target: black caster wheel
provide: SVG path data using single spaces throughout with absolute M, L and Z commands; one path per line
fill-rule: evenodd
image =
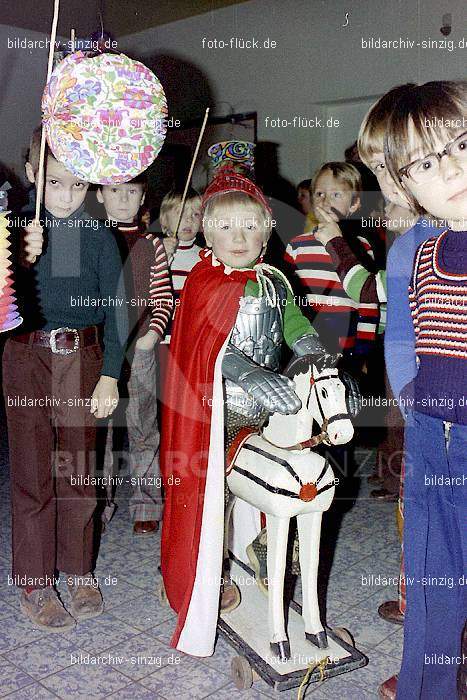
M 242 690 L 248 689 L 252 687 L 254 678 L 253 675 L 253 671 L 250 664 L 246 658 L 242 656 L 234 656 L 231 662 L 231 674 L 233 682 L 237 689 Z

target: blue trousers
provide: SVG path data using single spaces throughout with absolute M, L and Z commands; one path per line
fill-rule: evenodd
M 402 665 L 397 686 L 397 700 L 453 700 L 457 697 L 456 678 L 461 656 L 461 636 L 467 613 L 467 426 L 452 424 L 448 440 L 446 440 L 443 421 L 414 411 L 409 416 L 405 431 L 406 468 L 404 491 L 404 559 L 407 590 L 407 606 L 404 624 L 404 645 Z

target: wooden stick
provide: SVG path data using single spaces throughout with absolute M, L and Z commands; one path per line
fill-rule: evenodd
M 36 202 L 34 223 L 39 223 L 40 206 L 41 206 L 44 183 L 44 168 L 45 150 L 46 136 L 44 127 L 42 125 L 39 163 L 37 175 L 37 181 Z M 58 19 L 59 5 L 59 0 L 54 0 L 54 11 L 51 34 L 49 49 L 48 64 L 46 85 L 49 81 L 52 69 Z M 31 262 L 35 262 L 35 259 Z
M 74 53 L 75 51 L 75 30 L 76 29 L 72 28 L 70 34 L 71 48 L 71 52 Z
M 207 121 L 210 107 L 208 107 L 205 112 L 204 119 L 201 128 L 197 143 L 193 157 L 188 175 L 181 201 L 181 206 L 177 224 L 173 237 L 177 238 L 178 231 L 182 217 L 186 196 L 196 161 L 200 146 L 201 142 L 205 129 Z

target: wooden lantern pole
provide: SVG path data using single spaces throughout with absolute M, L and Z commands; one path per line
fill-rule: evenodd
M 180 210 L 177 225 L 173 237 L 176 238 L 182 217 L 186 197 L 189 185 L 190 185 L 192 175 L 196 161 L 200 146 L 205 130 L 210 108 L 206 108 L 206 109 L 203 121 L 197 143 L 193 157 L 183 193 L 182 197 Z
M 35 215 L 33 223 L 39 224 L 40 210 L 44 185 L 44 165 L 45 155 L 46 135 L 44 127 L 42 125 L 39 162 L 36 185 L 36 196 Z M 53 58 L 58 20 L 59 6 L 59 0 L 54 0 L 54 12 L 52 26 L 49 49 L 48 63 L 46 85 L 49 81 L 53 64 Z M 35 256 L 32 262 L 35 262 L 36 258 Z

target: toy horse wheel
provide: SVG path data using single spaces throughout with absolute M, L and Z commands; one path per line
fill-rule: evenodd
M 232 679 L 237 689 L 242 690 L 249 689 L 253 684 L 253 671 L 250 664 L 246 658 L 242 656 L 234 656 L 231 662 L 231 673 Z
M 335 635 L 345 643 L 355 648 L 355 642 L 352 636 L 349 631 L 345 628 L 341 627 L 337 627 L 332 630 Z
M 169 604 L 163 581 L 161 581 L 161 582 L 157 589 L 157 593 L 159 600 L 160 603 L 165 606 L 168 606 Z

